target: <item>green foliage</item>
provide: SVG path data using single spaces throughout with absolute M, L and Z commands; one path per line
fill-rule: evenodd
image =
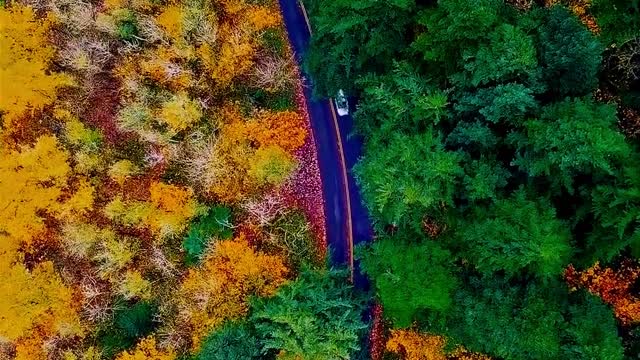
M 565 290 L 561 288 L 562 284 L 544 287 L 530 282 L 525 288 L 510 284 L 497 278 L 471 279 L 471 284 L 457 292 L 454 308 L 456 312 L 448 320 L 447 334 L 471 351 L 481 352 L 504 359 L 515 360 L 550 359 L 560 360 L 561 344 L 561 330 L 563 326 L 563 318 L 561 310 L 560 294 Z
M 263 353 L 270 351 L 283 351 L 282 359 L 318 359 L 335 360 L 350 359 L 352 354 L 359 349 L 359 339 L 366 327 L 361 320 L 362 302 L 354 293 L 346 277 L 346 273 L 333 270 L 304 270 L 297 279 L 282 286 L 274 297 L 254 300 L 251 320 L 255 325 L 259 337 L 263 342 Z
M 157 311 L 157 306 L 147 301 L 142 301 L 132 304 L 120 301 L 115 304 L 113 318 L 112 322 L 105 324 L 104 328 L 97 333 L 97 339 L 104 355 L 109 358 L 121 351 L 131 348 L 135 345 L 138 340 L 150 334 L 156 328 L 158 324 L 154 318 Z
M 585 293 L 577 304 L 571 306 L 569 312 L 569 318 L 566 329 L 566 345 L 563 346 L 563 359 L 589 360 L 593 359 L 610 360 L 623 360 L 624 350 L 617 329 L 616 321 L 610 307 L 602 303 L 602 301 L 591 295 Z
M 265 228 L 268 235 L 266 242 L 267 249 L 282 254 L 287 261 L 287 265 L 295 271 L 299 271 L 306 266 L 315 267 L 319 267 L 323 265 L 323 260 L 319 254 L 314 236 L 309 227 L 309 223 L 304 214 L 298 210 L 292 210 L 278 217 L 270 224 Z
M 516 124 L 524 120 L 525 115 L 529 114 L 538 108 L 538 104 L 535 98 L 532 90 L 521 84 L 515 83 L 510 83 L 506 84 L 502 84 L 492 88 L 483 88 L 474 93 L 464 93 L 455 105 L 455 111 L 463 114 L 474 113 L 478 113 L 484 117 L 488 122 L 493 123 L 507 122 L 512 124 Z
M 210 209 L 206 215 L 195 220 L 192 224 L 187 234 L 184 238 L 182 244 L 185 251 L 185 263 L 188 265 L 194 265 L 198 263 L 206 251 L 211 241 L 228 239 L 232 238 L 231 212 L 229 208 L 217 206 Z
M 457 282 L 453 268 L 453 262 L 454 258 L 450 252 L 442 248 L 438 243 L 431 241 L 426 241 L 420 244 L 413 244 L 405 240 L 394 237 L 386 237 L 375 241 L 371 247 L 363 252 L 361 264 L 363 271 L 372 279 L 386 315 L 391 319 L 395 327 L 408 327 L 420 312 L 425 310 L 440 312 L 446 312 L 451 307 L 453 291 L 457 288 Z
M 116 28 L 116 33 L 119 38 L 123 40 L 132 41 L 136 39 L 138 34 L 139 34 L 138 23 L 135 12 L 127 9 L 121 9 L 114 12 L 114 17 Z
M 593 210 L 596 221 L 592 232 L 587 239 L 587 243 L 582 255 L 585 266 L 599 260 L 609 261 L 629 245 L 634 256 L 640 257 L 640 167 L 634 163 L 624 167 L 622 173 L 609 183 L 599 185 L 592 190 L 591 197 Z M 634 153 L 633 158 L 638 158 Z
M 584 99 L 569 99 L 545 106 L 538 120 L 530 120 L 525 123 L 524 133 L 511 137 L 521 150 L 513 162 L 531 176 L 547 176 L 555 183 L 571 189 L 574 177 L 580 174 L 613 174 L 614 167 L 630 155 L 630 148 L 625 141 L 624 137 L 615 127 L 616 121 L 616 110 L 613 105 L 596 103 L 589 98 Z
M 260 38 L 262 46 L 276 54 L 283 54 L 286 47 L 286 36 L 283 32 L 278 29 L 266 29 Z
M 640 36 L 640 1 L 636 0 L 594 0 L 589 12 L 594 15 L 597 23 L 601 30 L 601 35 L 602 40 L 605 45 L 614 44 L 620 45 L 633 38 Z
M 365 201 L 375 221 L 380 225 L 405 223 L 409 222 L 412 214 L 423 216 L 425 212 L 453 205 L 455 185 L 462 173 L 460 164 L 461 158 L 459 154 L 445 150 L 439 136 L 428 133 L 411 136 L 396 134 L 390 138 L 388 143 L 378 142 L 368 144 L 364 158 L 354 169 Z
M 486 124 L 479 121 L 475 121 L 470 123 L 460 121 L 449 135 L 446 140 L 447 145 L 449 145 L 464 149 L 468 152 L 478 152 L 482 153 L 491 150 L 498 145 L 501 141 L 495 132 Z
M 464 196 L 472 202 L 488 199 L 496 200 L 500 191 L 508 184 L 509 172 L 497 162 L 484 159 L 474 160 L 469 164 L 465 170 L 465 176 L 463 182 L 465 191 Z
M 419 75 L 411 66 L 405 63 L 396 63 L 391 73 L 387 76 L 371 76 L 362 78 L 358 83 L 359 87 L 363 88 L 362 100 L 359 104 L 355 117 L 358 121 L 358 132 L 369 139 L 374 133 L 377 137 L 386 138 L 395 133 L 400 132 L 411 134 L 418 130 L 423 131 L 438 123 L 447 117 L 448 98 L 446 93 L 436 89 L 430 85 L 428 80 Z
M 561 97 L 568 96 L 583 96 L 595 89 L 597 84 L 597 74 L 601 60 L 601 55 L 603 48 L 598 40 L 576 17 L 563 7 L 555 6 L 549 12 L 544 25 L 539 28 L 539 38 L 541 61 L 546 81 L 551 91 Z
M 260 344 L 258 339 L 252 331 L 249 325 L 243 322 L 230 322 L 213 332 L 205 338 L 199 352 L 194 360 L 252 360 L 263 359 L 260 357 L 261 351 Z
M 567 263 L 571 252 L 570 235 L 564 224 L 556 218 L 554 210 L 549 203 L 541 199 L 533 201 L 527 199 L 524 191 L 520 190 L 507 199 L 497 201 L 487 209 L 478 208 L 476 216 L 472 220 L 462 224 L 459 230 L 460 241 L 466 248 L 466 257 L 481 272 L 488 275 L 501 270 L 509 276 L 521 275 L 523 271 L 544 278 L 552 278 L 560 275 Z
M 414 49 L 423 55 L 425 60 L 447 63 L 451 61 L 457 63 L 462 50 L 474 45 L 481 39 L 487 36 L 500 20 L 504 4 L 502 0 L 479 0 L 475 1 L 457 0 L 440 0 L 437 7 L 424 9 L 418 16 L 417 23 L 427 30 L 419 35 L 413 45 Z
M 305 2 L 311 16 L 311 24 L 313 32 L 309 52 L 306 59 L 306 66 L 316 80 L 314 90 L 318 95 L 333 96 L 340 89 L 351 90 L 357 76 L 368 72 L 381 71 L 391 68 L 393 57 L 405 49 L 408 42 L 407 35 L 411 26 L 415 7 L 415 0 L 395 0 L 391 1 L 365 0 L 356 1 L 348 0 L 323 1 L 319 0 L 309 0 Z
M 527 78 L 533 73 L 537 66 L 536 51 L 532 37 L 528 35 L 518 28 L 509 24 L 501 24 L 489 36 L 488 43 L 480 45 L 477 51 L 469 50 L 462 55 L 469 60 L 463 65 L 468 74 L 470 84 L 474 86 L 483 85 L 493 82 Z

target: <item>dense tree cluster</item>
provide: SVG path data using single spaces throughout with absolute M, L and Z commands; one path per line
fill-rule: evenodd
M 638 295 L 637 270 L 627 262 L 640 255 L 638 203 L 640 166 L 636 127 L 640 124 L 639 2 L 635 1 L 512 1 L 492 0 L 386 1 L 308 0 L 314 37 L 306 65 L 319 82 L 317 93 L 331 96 L 341 87 L 357 97 L 356 128 L 365 141 L 364 155 L 354 170 L 379 238 L 361 251 L 363 271 L 371 277 L 385 315 L 395 328 L 413 330 L 393 330 L 387 349 L 405 358 L 445 358 L 434 350 L 421 357 L 419 346 L 435 349 L 448 344 L 502 359 L 635 359 L 638 349 L 634 318 Z M 427 335 L 408 332 L 418 330 Z

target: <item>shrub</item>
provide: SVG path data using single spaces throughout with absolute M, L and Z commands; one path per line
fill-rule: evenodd
M 309 227 L 309 222 L 301 211 L 297 210 L 293 210 L 278 216 L 271 224 L 267 225 L 265 229 L 268 235 L 266 241 L 265 247 L 269 250 L 282 254 L 287 261 L 291 269 L 298 271 L 306 266 L 319 267 L 323 265 L 323 260 L 317 248 L 318 246 L 315 240 L 314 236 Z
M 113 319 L 110 323 L 104 324 L 103 328 L 97 333 L 97 339 L 106 357 L 110 358 L 119 352 L 130 348 L 134 346 L 136 341 L 150 334 L 156 328 L 158 324 L 154 318 L 157 311 L 157 306 L 152 303 L 143 301 L 132 304 L 120 301 L 114 305 L 114 312 Z
M 295 159 L 281 148 L 277 146 L 269 146 L 258 149 L 253 156 L 250 164 L 249 174 L 254 177 L 259 185 L 280 185 L 288 179 L 297 166 Z
M 194 265 L 198 263 L 206 251 L 212 241 L 230 239 L 232 235 L 231 212 L 229 208 L 217 206 L 210 209 L 207 215 L 197 219 L 192 223 L 186 236 L 184 237 L 182 245 L 186 253 L 185 262 L 188 265 Z

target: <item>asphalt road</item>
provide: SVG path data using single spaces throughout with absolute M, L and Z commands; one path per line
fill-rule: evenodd
M 367 211 L 363 205 L 351 169 L 361 155 L 363 143 L 361 138 L 353 135 L 353 119 L 349 116 L 338 117 L 331 99 L 312 99 L 312 79 L 301 66 L 310 38 L 310 31 L 303 12 L 297 0 L 279 0 L 289 39 L 297 61 L 301 68 L 305 83 L 305 93 L 316 147 L 322 185 L 328 245 L 330 249 L 331 263 L 335 265 L 348 265 L 352 270 L 352 277 L 355 285 L 364 290 L 368 289 L 368 280 L 358 271 L 358 263 L 353 258 L 353 247 L 359 243 L 371 241 L 373 234 Z

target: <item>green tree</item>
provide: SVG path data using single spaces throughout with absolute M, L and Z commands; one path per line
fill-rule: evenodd
M 624 350 L 621 339 L 618 335 L 616 320 L 610 307 L 594 296 L 586 293 L 580 293 L 578 302 L 570 307 L 568 314 L 568 319 L 564 337 L 563 354 L 563 359 L 589 360 L 593 359 L 606 360 L 623 360 Z
M 254 360 L 263 359 L 261 356 L 261 344 L 249 325 L 243 322 L 230 322 L 208 335 L 203 342 L 202 346 L 195 359 L 196 360 Z
M 364 272 L 372 279 L 386 315 L 391 319 L 395 327 L 408 327 L 421 311 L 426 311 L 446 312 L 451 307 L 453 292 L 457 287 L 457 282 L 453 268 L 453 255 L 434 241 L 426 241 L 420 244 L 412 244 L 405 240 L 394 237 L 385 237 L 374 242 L 369 249 L 363 250 L 361 265 Z
M 312 360 L 316 359 L 337 360 L 349 359 L 359 348 L 359 339 L 366 327 L 360 318 L 364 303 L 355 294 L 346 277 L 346 273 L 333 270 L 304 270 L 297 279 L 281 287 L 273 298 L 255 299 L 252 306 L 251 322 L 255 324 L 258 336 L 263 342 L 263 354 L 272 351 L 280 352 L 279 359 L 293 359 Z
M 629 161 L 615 178 L 602 184 L 599 184 L 592 189 L 590 202 L 596 221 L 594 221 L 592 230 L 589 234 L 581 256 L 582 264 L 587 267 L 599 260 L 610 261 L 629 245 L 634 256 L 640 257 L 640 166 L 635 162 Z M 633 160 L 638 157 L 634 153 Z
M 573 178 L 580 174 L 594 175 L 605 174 L 613 175 L 614 169 L 623 161 L 629 158 L 631 151 L 622 134 L 615 128 L 617 120 L 615 105 L 597 103 L 588 97 L 584 99 L 569 99 L 548 105 L 543 109 L 539 119 L 527 121 L 524 125 L 524 132 L 512 135 L 511 139 L 520 149 L 513 163 L 532 176 L 548 176 L 553 183 L 572 189 Z
M 504 2 L 500 0 L 478 0 L 474 1 L 458 0 L 440 0 L 436 7 L 428 8 L 420 12 L 416 22 L 425 29 L 416 39 L 412 45 L 415 50 L 422 54 L 425 60 L 444 63 L 446 68 L 450 68 L 450 64 L 457 64 L 464 49 L 474 46 L 482 39 L 486 37 L 501 20 L 501 13 L 504 8 Z
M 533 90 L 519 83 L 499 84 L 492 88 L 483 88 L 476 91 L 463 94 L 455 105 L 455 110 L 462 115 L 472 116 L 479 113 L 487 121 L 495 124 L 503 122 L 511 124 L 517 124 L 524 120 L 525 116 L 537 110 L 538 104 L 534 96 Z
M 457 293 L 454 307 L 455 313 L 447 320 L 445 332 L 456 342 L 462 344 L 470 351 L 480 352 L 503 359 L 514 360 L 532 360 L 536 359 L 561 360 L 561 331 L 564 321 L 562 313 L 562 293 L 566 293 L 562 283 L 543 287 L 538 284 L 531 282 L 523 287 L 509 283 L 496 276 L 483 279 L 472 278 L 467 286 L 460 289 Z
M 355 114 L 358 132 L 369 140 L 375 135 L 376 138 L 386 138 L 398 132 L 413 134 L 417 131 L 421 132 L 429 129 L 433 124 L 437 124 L 448 117 L 447 109 L 448 99 L 446 92 L 439 90 L 432 86 L 429 80 L 421 76 L 407 63 L 396 63 L 392 71 L 387 76 L 364 76 L 356 84 L 363 89 L 362 98 L 358 105 L 358 109 Z
M 620 46 L 629 40 L 640 36 L 640 0 L 592 0 L 592 6 L 589 11 L 595 16 L 596 22 L 601 30 L 601 37 L 604 44 L 616 44 Z
M 555 6 L 549 10 L 546 20 L 539 29 L 539 43 L 541 63 L 543 67 L 544 77 L 551 91 L 560 97 L 569 96 L 583 96 L 594 90 L 597 84 L 597 75 L 601 60 L 601 55 L 603 48 L 598 40 L 576 17 L 563 7 Z
M 231 211 L 227 207 L 217 206 L 210 209 L 206 215 L 197 219 L 192 223 L 186 236 L 184 237 L 182 245 L 186 253 L 184 262 L 188 265 L 194 265 L 198 263 L 212 240 L 219 240 L 230 239 L 232 236 Z
M 410 136 L 397 134 L 390 138 L 388 143 L 381 142 L 369 143 L 366 149 L 364 158 L 354 169 L 366 204 L 378 225 L 409 223 L 413 213 L 420 218 L 429 210 L 438 211 L 443 207 L 452 206 L 455 188 L 462 171 L 460 164 L 461 156 L 457 153 L 445 150 L 440 137 L 428 133 Z
M 392 59 L 406 48 L 408 41 L 408 34 L 414 18 L 415 0 L 362 0 L 358 1 L 344 0 L 323 1 L 319 0 L 307 0 L 305 3 L 311 15 L 311 24 L 313 32 L 309 52 L 306 58 L 307 67 L 316 81 L 314 88 L 317 94 L 333 96 L 340 89 L 352 90 L 355 79 L 364 73 L 380 71 L 384 72 L 392 66 Z
M 465 85 L 469 84 L 475 87 L 493 82 L 520 79 L 527 80 L 538 66 L 533 38 L 515 26 L 508 24 L 501 24 L 489 35 L 488 42 L 480 45 L 477 50 L 466 50 L 463 55 L 464 59 L 469 59 L 464 66 L 466 73 L 462 76 L 466 78 Z
M 519 190 L 507 199 L 499 200 L 487 209 L 477 208 L 476 214 L 471 221 L 465 222 L 459 227 L 460 241 L 465 249 L 465 255 L 468 261 L 472 262 L 479 271 L 488 275 L 497 271 L 503 271 L 509 276 L 520 275 L 524 272 L 545 278 L 559 277 L 568 262 L 571 253 L 570 234 L 565 224 L 556 218 L 554 210 L 549 203 L 540 199 L 533 201 L 527 199 L 524 190 Z

